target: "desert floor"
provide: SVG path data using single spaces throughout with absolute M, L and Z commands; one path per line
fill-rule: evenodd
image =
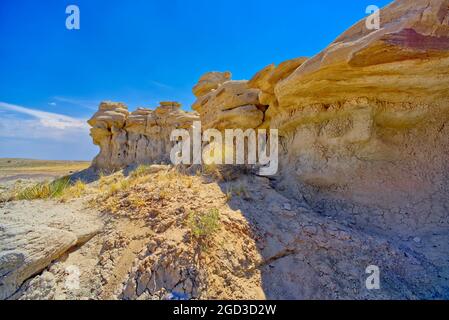
M 24 159 L 12 158 L 0 158 L 0 188 L 3 186 L 12 184 L 18 180 L 36 180 L 40 181 L 57 177 L 71 174 L 74 172 L 88 168 L 90 166 L 90 162 L 86 161 L 57 161 Z
M 442 233 L 405 237 L 388 237 L 354 227 L 349 223 L 320 215 L 303 202 L 286 197 L 276 189 L 276 181 L 251 175 L 243 175 L 229 181 L 218 181 L 212 172 L 181 172 L 170 166 L 146 166 L 141 172 L 120 172 L 107 176 L 102 175 L 83 186 L 83 192 L 68 198 L 40 200 L 17 200 L 0 203 L 0 224 L 8 232 L 0 236 L 0 253 L 12 259 L 10 278 L 6 277 L 0 287 L 8 299 L 170 299 L 175 296 L 190 299 L 393 299 L 439 298 L 447 296 L 448 260 L 441 252 L 447 252 L 448 234 Z M 87 167 L 89 163 L 18 160 L 1 160 L 2 193 L 8 192 L 19 179 L 26 179 L 29 183 L 61 176 Z M 381 266 L 383 288 L 379 292 L 365 289 L 366 267 L 372 264 Z M 195 223 L 196 217 L 209 216 L 212 222 L 202 226 Z M 14 262 L 14 252 L 21 252 L 27 258 L 23 264 Z

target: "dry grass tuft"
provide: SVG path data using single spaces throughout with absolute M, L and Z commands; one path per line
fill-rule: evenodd
M 61 196 L 61 201 L 65 202 L 71 199 L 79 198 L 86 194 L 88 189 L 86 184 L 83 181 L 79 180 L 75 182 L 75 183 L 64 190 Z
M 211 241 L 214 234 L 219 230 L 220 226 L 220 215 L 219 210 L 215 208 L 205 213 L 193 212 L 189 214 L 187 222 L 187 226 L 189 227 L 193 237 L 202 247 L 209 245 Z
M 62 177 L 64 178 L 57 179 L 51 182 L 45 182 L 37 183 L 33 185 L 22 188 L 24 189 L 14 190 L 13 200 L 28 200 L 43 199 L 56 198 L 61 197 L 66 189 L 70 187 L 70 177 Z

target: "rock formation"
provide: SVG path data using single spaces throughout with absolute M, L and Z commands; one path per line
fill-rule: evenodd
M 314 208 L 327 215 L 344 215 L 346 219 L 355 220 L 363 225 L 375 225 L 382 227 L 441 225 L 447 226 L 447 209 L 449 205 L 448 174 L 449 128 L 446 124 L 449 116 L 449 20 L 447 0 L 421 0 L 412 2 L 403 0 L 395 2 L 381 11 L 381 29 L 368 31 L 363 20 L 356 24 L 320 53 L 311 59 L 299 58 L 266 67 L 249 81 L 233 81 L 229 72 L 210 72 L 202 76 L 193 90 L 198 99 L 191 108 L 199 113 L 203 129 L 248 128 L 271 128 L 280 130 L 282 148 L 279 186 L 294 196 L 306 199 Z M 165 103 L 154 111 L 142 109 L 129 113 L 123 104 L 103 103 L 99 111 L 90 121 L 94 142 L 100 146 L 101 152 L 94 162 L 97 167 L 114 169 L 137 163 L 151 163 L 167 160 L 171 144 L 167 137 L 174 127 L 188 128 L 197 116 L 179 110 L 176 104 Z
M 177 128 L 190 129 L 194 121 L 199 119 L 196 114 L 180 110 L 180 104 L 175 102 L 161 102 L 159 107 L 154 110 L 140 108 L 133 112 L 129 112 L 125 104 L 110 102 L 102 102 L 98 111 L 89 121 L 91 127 L 91 135 L 95 144 L 100 147 L 100 154 L 93 160 L 93 166 L 98 169 L 107 170 L 114 170 L 123 168 L 129 165 L 165 162 L 169 162 L 172 145 L 170 138 L 171 131 Z
M 39 203 L 45 208 L 37 210 L 32 202 L 23 201 L 16 203 L 9 203 L 0 209 L 0 300 L 8 298 L 16 292 L 25 280 L 38 273 L 70 249 L 89 240 L 101 230 L 102 221 L 89 211 L 85 213 L 79 203 L 53 205 L 43 202 Z
M 408 232 L 448 226 L 449 190 L 448 140 L 449 97 L 449 2 L 442 0 L 396 1 L 381 11 L 381 29 L 367 30 L 364 19 L 356 24 L 320 53 L 310 59 L 300 58 L 287 61 L 278 66 L 270 65 L 258 73 L 248 82 L 224 81 L 227 77 L 214 77 L 220 80 L 201 91 L 193 107 L 199 113 L 205 128 L 271 128 L 280 130 L 282 150 L 280 157 L 279 187 L 289 194 L 305 200 L 317 211 L 330 216 L 339 215 L 363 227 Z
M 192 91 L 197 98 L 204 95 L 211 91 L 216 89 L 223 83 L 230 80 L 232 76 L 230 72 L 208 72 L 202 76 L 199 80 L 197 85 L 195 85 Z
M 367 30 L 364 20 L 355 25 L 319 54 L 305 62 L 290 75 L 274 85 L 275 101 L 269 108 L 277 107 L 269 125 L 281 131 L 283 148 L 282 161 L 282 183 L 290 193 L 306 199 L 317 210 L 327 215 L 339 215 L 362 226 L 407 232 L 448 226 L 449 190 L 448 160 L 449 144 L 449 41 L 449 2 L 443 0 L 397 1 L 381 11 L 381 30 Z
M 400 0 L 381 10 L 381 29 L 368 31 L 363 20 L 356 24 L 320 53 L 310 59 L 298 58 L 264 68 L 249 81 L 233 81 L 229 72 L 213 72 L 203 75 L 193 90 L 198 99 L 192 107 L 199 114 L 203 129 L 248 128 L 271 128 L 280 130 L 282 150 L 280 157 L 279 187 L 292 195 L 306 200 L 312 207 L 326 215 L 339 215 L 363 226 L 410 230 L 416 227 L 448 226 L 447 211 L 449 207 L 449 176 L 448 172 L 449 128 L 446 124 L 449 119 L 449 17 L 447 0 L 421 0 L 412 2 Z M 154 111 L 142 109 L 129 113 L 123 104 L 103 103 L 99 111 L 90 121 L 94 142 L 100 146 L 101 152 L 94 162 L 95 166 L 113 169 L 136 163 L 152 163 L 167 160 L 170 143 L 167 136 L 173 127 L 188 128 L 197 116 L 179 110 L 176 104 L 164 104 Z
M 248 86 L 251 88 L 259 89 L 259 99 L 260 103 L 269 107 L 265 114 L 264 127 L 269 127 L 270 120 L 278 111 L 278 102 L 274 90 L 277 83 L 286 78 L 305 62 L 307 61 L 307 58 L 298 58 L 286 61 L 276 66 L 272 64 L 266 67 L 259 72 L 249 81 Z
M 230 80 L 231 74 L 228 72 L 223 73 L 213 72 L 204 75 L 193 89 L 194 94 L 199 98 L 192 106 L 192 109 L 196 111 L 200 114 L 203 129 L 214 128 L 220 130 L 237 128 L 242 129 L 255 128 L 263 124 L 265 107 L 260 103 L 259 98 L 260 90 L 249 88 L 247 81 L 234 81 Z
M 169 133 L 176 128 L 190 129 L 194 121 L 201 120 L 203 129 L 260 128 L 278 129 L 280 134 L 280 170 L 276 176 L 268 178 L 244 174 L 237 180 L 210 184 L 210 177 L 185 175 L 170 167 L 156 166 L 134 184 L 110 194 L 103 191 L 97 200 L 110 220 L 108 231 L 96 239 L 94 254 L 98 255 L 85 279 L 96 274 L 96 289 L 87 284 L 89 298 L 164 299 L 176 293 L 184 298 L 241 299 L 447 299 L 449 284 L 448 238 L 449 218 L 449 0 L 399 0 L 382 10 L 380 30 L 367 30 L 364 20 L 356 24 L 320 53 L 310 59 L 299 58 L 266 67 L 248 81 L 231 81 L 231 72 L 211 72 L 202 76 L 192 91 L 198 99 L 191 108 L 197 112 L 184 112 L 176 102 L 163 102 L 156 110 L 139 109 L 131 113 L 122 103 L 104 102 L 90 121 L 92 140 L 102 149 L 92 164 L 96 169 L 115 170 L 138 164 L 168 162 L 172 144 Z M 71 247 L 96 234 L 99 221 L 73 215 L 61 217 L 58 207 L 35 215 L 19 202 L 24 210 L 10 218 L 9 207 L 0 207 L 0 299 L 10 297 L 26 279 L 40 271 Z M 220 228 L 207 239 L 216 246 L 200 260 L 201 246 L 192 239 L 194 233 L 188 223 L 192 212 L 218 209 Z M 369 290 L 365 287 L 366 267 L 373 264 L 381 268 L 382 291 Z M 25 299 L 40 290 L 47 274 L 32 282 Z M 56 277 L 64 264 L 60 261 L 52 277 Z

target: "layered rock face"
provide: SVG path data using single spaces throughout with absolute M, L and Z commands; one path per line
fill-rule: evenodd
M 259 72 L 247 83 L 250 88 L 260 89 L 259 98 L 260 103 L 270 107 L 266 110 L 263 127 L 268 127 L 271 119 L 278 111 L 278 107 L 279 105 L 274 90 L 278 82 L 286 78 L 305 62 L 307 61 L 307 58 L 298 58 L 289 60 L 282 63 L 277 66 L 273 64 L 266 67 Z
M 365 20 L 360 21 L 312 59 L 298 58 L 264 68 L 249 81 L 230 81 L 228 76 L 206 75 L 200 81 L 196 88 L 199 98 L 193 107 L 199 113 L 206 128 L 271 128 L 280 130 L 282 150 L 279 187 L 292 195 L 306 200 L 314 209 L 326 215 L 339 215 L 361 226 L 378 226 L 382 230 L 407 231 L 448 225 L 449 194 L 448 159 L 449 143 L 447 122 L 449 117 L 449 1 L 438 0 L 402 1 L 395 2 L 380 12 L 381 29 L 368 31 Z
M 140 108 L 130 113 L 124 103 L 104 102 L 100 105 L 99 110 L 89 121 L 91 127 L 91 135 L 95 144 L 100 147 L 100 153 L 94 160 L 92 165 L 98 169 L 110 170 L 120 169 L 130 165 L 141 164 L 166 162 L 170 161 L 170 152 L 172 145 L 170 135 L 173 129 L 191 129 L 193 121 L 200 120 L 196 113 L 191 113 L 180 110 L 180 104 L 173 102 L 161 102 L 159 107 L 154 110 Z
M 236 81 L 230 80 L 231 76 L 229 72 L 222 73 L 216 72 L 204 74 L 193 90 L 198 99 L 192 106 L 193 110 L 197 111 L 200 115 L 203 129 L 214 128 L 220 130 L 237 128 L 242 129 L 254 128 L 259 126 L 263 123 L 266 106 L 262 105 L 259 99 L 260 90 L 248 87 L 248 81 Z
M 449 192 L 449 129 L 447 123 L 449 116 L 449 1 L 436 0 L 424 1 L 398 1 L 381 11 L 381 30 L 366 30 L 365 21 L 361 21 L 341 36 L 321 53 L 304 63 L 285 79 L 277 82 L 274 88 L 275 101 L 269 104 L 276 108 L 269 126 L 281 130 L 283 150 L 281 157 L 282 184 L 290 193 L 304 198 L 318 211 L 328 215 L 339 215 L 362 226 L 378 226 L 382 230 L 405 231 L 428 230 L 437 226 L 448 226 Z

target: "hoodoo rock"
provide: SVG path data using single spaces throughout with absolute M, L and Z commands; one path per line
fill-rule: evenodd
M 208 72 L 201 77 L 198 83 L 194 86 L 192 91 L 196 97 L 202 96 L 213 90 L 217 89 L 221 84 L 231 79 L 231 72 Z
M 203 129 L 214 128 L 220 130 L 237 128 L 242 129 L 255 128 L 261 125 L 263 122 L 266 106 L 262 105 L 259 100 L 260 89 L 249 88 L 248 81 L 236 81 L 230 80 L 230 74 L 213 72 L 203 76 L 193 90 L 198 99 L 192 106 L 193 110 L 197 111 L 200 115 Z M 204 90 L 198 91 L 198 86 L 204 86 L 204 77 L 209 78 L 211 74 L 220 80 L 213 82 L 217 86 L 208 86 L 209 90 Z
M 256 74 L 248 83 L 248 87 L 258 89 L 260 90 L 259 95 L 259 99 L 260 103 L 269 107 L 265 114 L 264 126 L 269 126 L 271 117 L 278 111 L 278 102 L 274 92 L 276 84 L 280 81 L 286 78 L 305 62 L 307 61 L 307 58 L 297 58 L 283 62 L 277 66 L 273 64 L 266 67 Z
M 111 170 L 120 169 L 130 165 L 168 162 L 170 158 L 170 152 L 172 145 L 170 135 L 173 129 L 190 129 L 194 121 L 200 120 L 196 113 L 186 112 L 180 109 L 180 104 L 176 102 L 161 102 L 159 107 L 154 110 L 140 108 L 131 113 L 123 103 L 104 102 L 100 105 L 99 110 L 89 121 L 91 127 L 91 135 L 95 144 L 100 147 L 100 154 L 94 159 L 93 166 L 98 169 Z

